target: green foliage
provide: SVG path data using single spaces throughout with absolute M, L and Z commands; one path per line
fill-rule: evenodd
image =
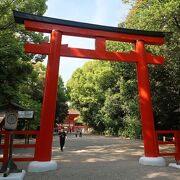
M 110 71 L 108 64 L 100 62 L 87 62 L 81 70 L 80 68 L 73 74 L 72 79 L 69 80 L 67 86 L 70 96 L 74 106 L 79 110 L 80 110 L 83 121 L 90 125 L 92 127 L 96 130 L 102 132 L 105 128 L 101 114 L 100 110 L 104 101 L 104 94 L 103 89 L 106 89 L 108 84 L 112 84 L 110 80 L 105 78 Z
M 17 25 L 14 21 L 13 14 L 13 10 L 36 14 L 37 15 L 43 15 L 47 8 L 46 4 L 46 0 L 24 0 L 26 1 L 18 0 L 1 0 L 0 3 L 0 104 L 3 104 L 11 100 L 16 102 L 26 107 L 35 111 L 35 118 L 31 125 L 30 129 L 36 129 L 39 124 L 41 107 L 43 96 L 43 92 L 45 77 L 46 68 L 44 67 L 42 63 L 37 63 L 44 60 L 45 56 L 43 55 L 29 55 L 25 53 L 23 46 L 27 41 L 32 43 L 36 43 L 47 42 L 48 38 L 41 33 L 30 32 L 25 30 L 23 25 Z M 66 92 L 61 78 L 59 78 L 60 83 L 59 83 L 58 87 L 57 104 L 56 117 L 58 117 L 63 121 L 67 114 L 68 108 L 66 101 L 67 101 Z
M 42 98 L 42 82 L 39 82 L 38 75 L 39 71 L 36 71 L 32 64 L 32 62 L 42 61 L 45 56 L 39 55 L 29 55 L 25 54 L 23 46 L 26 41 L 30 41 L 36 43 L 43 42 L 49 40 L 41 33 L 27 32 L 22 25 L 17 25 L 14 20 L 13 14 L 13 10 L 27 12 L 39 15 L 43 15 L 45 12 L 47 7 L 45 3 L 47 0 L 24 0 L 26 1 L 18 0 L 1 0 L 0 3 L 0 104 L 3 104 L 9 101 L 13 101 L 26 107 L 35 110 L 35 123 L 31 124 L 31 129 L 36 129 L 36 126 L 39 122 L 40 111 Z
M 65 119 L 68 113 L 68 103 L 67 105 L 68 98 L 68 94 L 66 88 L 64 87 L 64 83 L 61 77 L 59 77 L 58 86 L 57 98 L 56 103 L 56 118 L 55 116 L 56 122 L 60 123 L 64 123 L 63 122 Z
M 37 126 L 38 127 L 40 123 L 39 119 L 40 120 L 41 104 L 41 103 L 35 100 L 29 95 L 20 93 L 18 98 L 19 102 L 19 103 L 28 108 L 34 111 L 34 119 L 32 120 L 30 120 L 30 129 L 33 130 L 37 130 Z
M 31 74 L 28 75 L 27 80 L 20 84 L 19 90 L 17 94 L 18 98 L 18 102 L 23 105 L 23 106 L 33 110 L 35 115 L 34 119 L 30 125 L 31 125 L 30 128 L 32 129 L 36 129 L 39 125 L 40 116 L 42 100 L 43 98 L 43 86 L 45 79 L 45 74 L 46 70 L 45 66 L 41 63 L 37 63 L 33 65 L 33 69 Z
M 1 0 L 0 5 L 0 93 L 0 104 L 3 104 L 11 100 L 17 101 L 17 95 L 20 86 L 23 81 L 27 80 L 28 74 L 32 73 L 32 66 L 30 62 L 31 60 L 36 61 L 43 60 L 44 56 L 40 55 L 38 56 L 26 55 L 24 52 L 23 45 L 27 40 L 33 42 L 38 43 L 46 41 L 48 39 L 42 36 L 44 35 L 40 33 L 28 32 L 25 31 L 22 25 L 16 25 L 14 21 L 13 14 L 13 10 L 17 10 L 36 14 L 41 15 L 45 12 L 46 8 L 46 3 L 45 5 L 46 0 L 32 0 L 28 1 L 14 0 Z
M 35 129 L 39 126 L 40 122 L 40 117 L 43 95 L 44 84 L 45 80 L 46 68 L 41 62 L 34 64 L 33 67 L 32 73 L 28 75 L 27 81 L 24 81 L 21 85 L 17 94 L 18 98 L 18 102 L 24 106 L 35 111 L 34 113 L 35 113 L 34 121 L 32 121 L 30 129 Z M 67 98 L 67 93 L 63 82 L 61 77 L 59 77 L 58 89 L 56 105 L 56 117 L 55 119 L 59 118 L 59 122 L 63 122 L 63 121 L 67 115 L 68 111 Z
M 152 52 L 153 54 L 162 55 L 165 57 L 165 65 L 152 66 L 154 65 L 149 66 L 151 85 L 151 89 L 153 100 L 154 114 L 155 118 L 156 128 L 161 129 L 169 129 L 170 127 L 173 129 L 180 129 L 180 118 L 178 117 L 174 118 L 174 111 L 179 107 L 180 97 L 179 91 L 180 89 L 180 78 L 179 74 L 180 70 L 180 65 L 179 61 L 180 53 L 179 51 L 180 47 L 180 42 L 179 44 L 180 36 L 180 1 L 176 0 L 167 0 L 163 1 L 157 0 L 146 0 L 142 1 L 137 1 L 130 12 L 125 23 L 125 27 L 146 30 L 158 31 L 171 32 L 166 34 L 166 44 L 160 47 L 148 46 L 147 50 Z
M 131 86 L 135 86 L 130 80 L 127 85 L 125 80 L 129 79 L 130 74 L 132 74 L 128 72 L 134 72 L 132 66 L 129 66 L 129 69 L 126 69 L 126 77 L 122 67 L 126 68 L 124 63 L 121 64 L 121 68 L 117 67 L 115 63 L 99 61 L 96 62 L 92 62 L 86 63 L 80 70 L 80 68 L 75 72 L 70 80 L 69 80 L 67 85 L 73 105 L 81 112 L 81 119 L 85 122 L 91 127 L 93 127 L 95 131 L 107 134 L 119 135 L 119 133 L 124 131 L 130 126 L 125 121 L 124 117 L 137 112 L 137 103 L 133 104 L 136 99 L 134 101 L 134 94 L 138 92 L 131 92 Z M 137 134 L 135 132 L 133 135 Z M 128 108 L 131 106 L 131 109 Z M 138 125 L 135 128 L 137 129 Z
M 80 111 L 82 120 L 99 132 L 103 132 L 107 134 L 122 135 L 132 137 L 139 137 L 141 133 L 141 127 L 139 109 L 139 102 L 137 86 L 136 68 L 134 64 L 113 62 L 101 62 L 89 62 L 75 72 L 68 83 L 68 88 L 73 105 Z M 180 20 L 180 1 L 176 0 L 167 0 L 163 1 L 157 0 L 123 0 L 127 3 L 130 3 L 132 7 L 125 22 L 118 25 L 122 27 L 153 31 L 159 31 L 172 32 L 170 33 L 166 33 L 166 44 L 160 47 L 154 46 L 147 46 L 146 49 L 156 55 L 163 55 L 166 61 L 165 65 L 149 65 L 149 73 L 154 111 L 155 123 L 157 129 L 178 129 L 180 126 L 180 121 L 179 117 L 175 116 L 173 112 L 179 107 L 180 97 L 179 93 L 180 85 L 179 67 L 180 47 L 179 39 L 180 41 L 180 28 L 179 24 Z M 132 44 L 109 41 L 107 44 L 107 51 L 126 52 L 131 50 L 134 48 Z

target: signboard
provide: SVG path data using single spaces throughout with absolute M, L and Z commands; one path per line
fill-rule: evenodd
M 7 114 L 6 112 L 5 121 L 5 129 L 9 130 L 13 130 L 16 129 L 17 125 L 18 118 L 17 113 L 13 112 L 8 112 Z
M 18 111 L 18 118 L 32 119 L 33 117 L 34 111 Z

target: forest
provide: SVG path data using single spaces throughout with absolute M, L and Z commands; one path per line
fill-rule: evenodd
M 43 55 L 25 54 L 23 46 L 25 42 L 37 43 L 48 42 L 49 39 L 50 38 L 41 33 L 37 33 L 26 31 L 22 25 L 17 25 L 14 20 L 13 14 L 13 10 L 25 12 L 30 13 L 37 15 L 43 15 L 47 9 L 46 0 L 29 0 L 25 1 L 19 0 L 2 0 L 0 3 L 0 105 L 3 105 L 12 102 L 16 103 L 26 108 L 34 110 L 35 117 L 31 124 L 30 129 L 35 129 L 39 126 L 40 120 L 40 115 L 43 97 L 43 93 L 44 83 L 45 79 L 46 67 L 42 62 L 47 58 Z M 63 121 L 68 113 L 68 107 L 67 102 L 68 98 L 65 86 L 61 77 L 59 77 L 57 98 L 56 105 L 56 114 L 55 119 Z M 20 129 L 24 127 L 18 127 Z
M 99 61 L 87 62 L 83 67 L 76 70 L 68 82 L 67 86 L 70 97 L 73 104 L 81 113 L 81 119 L 89 125 L 94 128 L 95 131 L 107 134 L 120 135 L 131 137 L 139 137 L 141 133 L 141 125 L 139 109 L 139 100 L 137 86 L 136 68 L 135 64 Z M 159 47 L 155 46 L 147 46 L 146 50 L 156 55 L 163 55 L 165 58 L 165 65 L 149 65 L 149 77 L 150 81 L 153 106 L 153 111 L 156 129 L 164 130 L 167 129 L 180 129 L 180 116 L 178 112 L 176 112 L 180 104 L 180 97 L 179 93 L 180 87 L 180 64 L 179 60 L 180 56 L 180 23 L 180 2 L 176 0 L 167 0 L 163 1 L 157 0 L 138 0 L 134 1 L 126 1 L 126 3 L 130 3 L 132 7 L 124 23 L 119 23 L 119 27 L 134 29 L 166 32 L 166 41 L 165 45 Z M 113 42 L 109 41 L 106 48 L 110 51 L 116 51 L 125 52 L 130 50 L 133 48 L 133 44 Z

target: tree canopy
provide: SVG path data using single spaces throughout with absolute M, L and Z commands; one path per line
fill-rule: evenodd
M 76 71 L 68 82 L 67 86 L 70 94 L 71 100 L 76 108 L 81 112 L 81 118 L 97 131 L 100 132 L 123 135 L 133 137 L 139 136 L 141 132 L 141 126 L 139 110 L 139 99 L 138 95 L 135 64 L 97 61 L 88 63 Z M 180 46 L 179 42 L 180 38 L 179 28 L 180 12 L 180 1 L 176 0 L 168 0 L 164 1 L 156 0 L 135 0 L 133 1 L 126 1 L 126 3 L 131 3 L 132 7 L 125 22 L 119 24 L 119 27 L 155 31 L 162 31 L 166 32 L 166 44 L 160 47 L 154 46 L 146 46 L 146 50 L 156 55 L 163 55 L 165 58 L 165 65 L 149 65 L 149 73 L 155 122 L 156 129 L 180 129 L 180 119 L 174 116 L 174 111 L 179 107 L 180 97 L 179 93 L 180 85 L 179 67 L 180 67 L 179 59 L 180 55 L 179 53 Z M 128 51 L 132 49 L 133 44 L 115 42 L 109 41 L 106 48 L 110 51 Z
M 64 83 L 61 77 L 59 77 L 58 84 L 57 100 L 56 101 L 56 110 L 55 119 L 57 123 L 63 123 L 63 122 L 65 119 L 68 113 L 68 105 L 67 103 L 69 99 L 68 96 L 67 90 L 64 86 Z
M 13 10 L 25 12 L 34 14 L 39 15 L 43 15 L 47 9 L 46 0 L 24 0 L 26 1 L 18 0 L 1 0 L 0 3 L 0 104 L 4 104 L 9 101 L 13 101 L 28 108 L 35 110 L 35 121 L 31 125 L 31 129 L 36 129 L 39 123 L 41 106 L 43 97 L 44 80 L 45 76 L 46 67 L 41 63 L 45 59 L 45 55 L 41 55 L 25 54 L 23 46 L 25 42 L 37 43 L 48 42 L 48 37 L 41 33 L 30 32 L 25 30 L 23 25 L 17 25 L 14 20 L 13 15 Z M 62 122 L 65 117 L 67 113 L 66 94 L 65 90 L 64 85 L 61 78 L 59 77 L 60 82 L 58 86 L 59 87 L 57 105 L 57 116 L 60 116 Z
M 40 121 L 39 122 L 43 96 L 43 92 L 45 79 L 46 69 L 45 64 L 44 66 L 41 62 L 37 62 L 39 63 L 33 64 L 33 69 L 32 73 L 28 76 L 27 80 L 22 83 L 21 84 L 18 93 L 17 92 L 18 99 L 17 99 L 20 104 L 26 107 L 33 109 L 35 112 L 35 121 L 31 124 L 31 128 L 34 129 L 39 125 Z M 58 122 L 63 122 L 66 117 L 68 112 L 68 108 L 67 101 L 68 99 L 66 89 L 63 82 L 61 77 L 59 77 L 58 86 L 58 90 L 56 104 L 56 114 L 55 119 L 58 119 Z
M 151 65 L 149 68 L 150 74 L 151 89 L 153 100 L 154 113 L 156 125 L 156 128 L 160 129 L 164 128 L 165 129 L 171 128 L 176 129 L 180 128 L 180 118 L 174 118 L 174 111 L 179 108 L 180 96 L 179 92 L 180 88 L 180 78 L 179 74 L 180 70 L 180 64 L 179 60 L 180 54 L 179 50 L 180 48 L 180 28 L 179 24 L 180 20 L 180 1 L 176 0 L 167 0 L 163 1 L 155 0 L 145 0 L 141 1 L 135 1 L 134 5 L 127 18 L 125 23 L 125 27 L 145 30 L 160 31 L 166 32 L 166 43 L 161 47 L 155 47 L 151 46 L 147 47 L 147 50 L 155 54 L 162 54 L 165 58 L 165 64 L 160 66 L 155 66 Z
M 32 71 L 32 66 L 30 62 L 32 60 L 36 61 L 44 59 L 44 56 L 38 55 L 40 56 L 30 56 L 25 54 L 23 49 L 23 45 L 25 41 L 40 42 L 47 41 L 47 38 L 44 38 L 42 34 L 36 33 L 28 32 L 24 30 L 23 26 L 15 24 L 13 16 L 13 10 L 17 10 L 32 13 L 39 15 L 43 15 L 46 10 L 47 6 L 45 5 L 46 0 L 32 0 L 28 1 L 14 0 L 1 0 L 0 5 L 0 73 L 0 104 L 4 103 L 10 100 L 16 100 L 17 96 L 17 92 L 20 84 L 25 80 Z

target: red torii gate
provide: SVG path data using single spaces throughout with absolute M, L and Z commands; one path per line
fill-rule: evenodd
M 23 24 L 27 30 L 46 33 L 51 33 L 50 43 L 34 44 L 25 44 L 25 52 L 29 53 L 42 54 L 48 55 L 48 60 L 44 93 L 40 124 L 40 133 L 35 152 L 35 159 L 38 161 L 50 161 L 51 157 L 53 133 L 54 121 L 54 117 L 56 106 L 56 100 L 59 66 L 59 56 L 83 58 L 100 59 L 105 60 L 126 62 L 131 63 L 136 63 L 137 69 L 138 88 L 140 101 L 140 109 L 142 125 L 142 130 L 144 141 L 144 147 L 145 157 L 158 157 L 157 138 L 155 132 L 152 105 L 148 72 L 148 64 L 154 64 L 158 65 L 164 63 L 164 58 L 160 56 L 155 56 L 145 51 L 145 44 L 156 45 L 160 45 L 164 44 L 164 34 L 160 32 L 145 31 L 104 26 L 97 25 L 64 20 L 40 16 L 14 11 L 14 16 L 17 23 Z M 82 37 L 95 38 L 95 50 L 76 48 L 71 48 L 66 45 L 61 44 L 62 35 L 68 35 Z M 106 40 L 129 42 L 135 44 L 135 50 L 128 52 L 111 52 L 106 50 Z

